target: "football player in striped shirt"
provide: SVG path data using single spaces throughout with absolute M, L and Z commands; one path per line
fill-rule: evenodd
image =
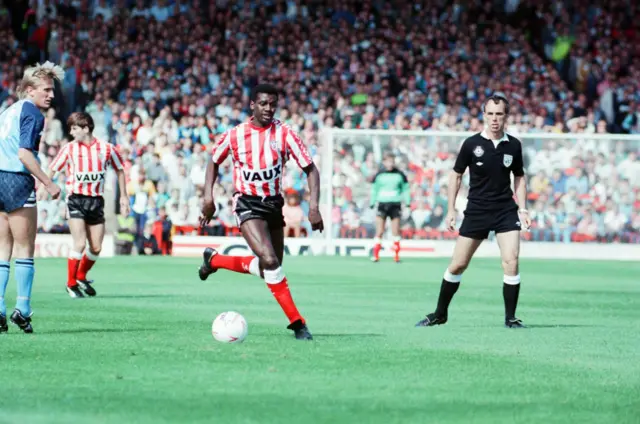
M 68 222 L 73 241 L 73 246 L 68 259 L 67 292 L 71 298 L 81 298 L 85 295 L 93 296 L 97 294 L 92 281 L 87 278 L 87 274 L 99 257 L 105 233 L 104 202 L 104 194 L 106 171 L 110 167 L 116 170 L 121 195 L 120 206 L 122 215 L 127 216 L 129 212 L 129 200 L 127 196 L 126 181 L 122 158 L 113 145 L 96 139 L 92 136 L 94 122 L 88 113 L 77 112 L 70 115 L 67 123 L 74 141 L 63 146 L 50 165 L 49 176 L 53 177 L 57 172 L 65 171 L 66 179 L 67 205 L 69 218 Z M 90 246 L 86 250 L 87 240 Z
M 16 256 L 14 271 L 17 284 L 17 299 L 16 306 L 10 318 L 24 333 L 32 333 L 31 316 L 31 294 L 35 270 L 34 257 L 37 221 L 35 182 L 34 177 L 42 183 L 42 187 L 55 199 L 60 195 L 60 188 L 42 171 L 37 156 L 41 136 L 44 126 L 43 112 L 49 108 L 54 97 L 54 80 L 61 80 L 64 76 L 64 69 L 50 62 L 26 68 L 17 90 L 20 100 L 9 107 L 0 116 L 0 333 L 8 331 L 4 298 L 9 277 L 11 255 Z
M 227 131 L 214 146 L 211 159 L 207 165 L 204 202 L 202 210 L 201 225 L 208 223 L 215 212 L 215 203 L 213 197 L 213 186 L 219 175 L 219 167 L 229 155 L 232 159 L 234 190 L 233 211 L 244 238 L 255 255 L 243 257 L 222 255 L 211 248 L 205 249 L 203 263 L 199 270 L 199 276 L 203 280 L 220 268 L 242 273 L 249 273 L 263 278 L 275 298 L 285 313 L 289 321 L 288 329 L 293 330 L 297 340 L 311 340 L 312 336 L 291 295 L 282 265 L 284 250 L 284 230 L 285 224 L 282 211 L 284 204 L 282 193 L 282 175 L 285 163 L 291 157 L 306 174 L 311 195 L 309 214 L 309 220 L 313 230 L 323 230 L 323 223 L 319 208 L 320 182 L 319 173 L 306 147 L 300 138 L 290 127 L 274 118 L 278 102 L 278 91 L 273 85 L 261 84 L 252 90 L 250 107 L 253 113 L 251 119 Z

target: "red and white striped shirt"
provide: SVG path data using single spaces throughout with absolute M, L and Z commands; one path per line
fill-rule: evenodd
M 123 170 L 123 161 L 120 155 L 112 144 L 94 139 L 91 144 L 87 144 L 75 141 L 67 144 L 61 149 L 50 165 L 50 169 L 59 172 L 64 169 L 66 177 L 66 187 L 68 195 L 73 194 L 95 197 L 104 195 L 105 176 L 107 168 L 110 164 L 116 170 Z
M 234 172 L 233 177 L 235 191 L 243 194 L 263 197 L 281 194 L 284 165 L 291 156 L 300 168 L 304 168 L 312 164 L 312 159 L 306 147 L 296 132 L 282 122 L 275 120 L 268 126 L 263 129 L 252 124 L 253 118 L 248 122 L 241 124 L 227 131 L 218 141 L 212 150 L 212 159 L 217 165 L 221 164 L 231 152 Z

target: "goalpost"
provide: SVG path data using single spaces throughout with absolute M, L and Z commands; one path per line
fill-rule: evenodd
M 396 153 L 397 166 L 410 177 L 413 205 L 424 205 L 424 214 L 429 214 L 434 207 L 445 201 L 440 193 L 462 142 L 472 132 L 379 130 L 324 128 L 320 133 L 321 152 L 320 163 L 322 188 L 321 209 L 325 223 L 325 234 L 313 236 L 317 241 L 324 240 L 324 252 L 328 255 L 344 254 L 343 248 L 355 245 L 370 246 L 376 211 L 369 209 L 370 179 L 380 167 L 383 153 L 390 150 Z M 599 164 L 603 157 L 607 163 L 612 155 L 626 155 L 629 151 L 640 151 L 640 136 L 615 134 L 570 134 L 528 133 L 515 135 L 522 141 L 526 174 L 530 177 L 540 172 L 549 180 L 554 170 L 576 172 L 578 162 L 587 161 L 587 167 L 584 171 L 587 176 L 588 192 L 607 190 L 620 197 L 618 184 L 603 177 L 607 171 Z M 566 257 L 598 257 L 603 254 L 615 257 L 640 257 L 638 244 L 595 244 L 575 243 L 564 234 L 555 234 L 551 231 L 543 234 L 545 241 L 525 243 L 542 249 L 539 253 L 534 249 L 534 256 L 554 256 L 555 252 Z M 403 241 L 405 256 L 440 256 L 443 251 L 429 246 L 435 243 L 446 247 L 449 253 L 455 237 L 446 234 L 439 236 L 432 230 L 424 240 L 425 231 L 418 234 L 405 230 L 405 234 L 413 234 L 414 239 Z M 459 215 L 465 209 L 469 174 L 466 172 L 456 205 Z M 494 256 L 498 247 L 484 242 L 483 251 L 478 252 L 478 256 Z M 535 203 L 536 195 L 543 199 L 554 193 L 542 193 L 530 195 L 530 204 Z M 640 181 L 629 181 L 631 192 L 640 188 Z M 558 199 L 544 200 L 545 205 L 557 203 Z M 566 243 L 552 242 L 554 236 L 560 237 Z M 422 208 L 410 214 L 420 218 Z M 586 207 L 578 198 L 578 207 Z M 369 252 L 366 246 L 361 254 Z

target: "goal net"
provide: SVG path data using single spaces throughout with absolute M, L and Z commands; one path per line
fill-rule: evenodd
M 640 162 L 636 159 L 640 146 L 640 137 L 624 135 L 566 134 L 518 134 L 522 143 L 528 190 L 528 206 L 535 220 L 530 232 L 523 233 L 523 238 L 531 241 L 565 243 L 595 242 L 608 243 L 640 243 Z M 371 180 L 381 167 L 382 157 L 388 151 L 395 154 L 397 167 L 407 175 L 411 189 L 411 208 L 404 208 L 401 223 L 401 238 L 415 240 L 454 240 L 457 234 L 446 230 L 444 219 L 447 213 L 447 179 L 462 141 L 473 133 L 458 132 L 324 129 L 320 137 L 323 147 L 322 166 L 323 188 L 322 199 L 327 241 L 333 243 L 340 239 L 372 239 L 375 233 L 376 211 L 370 207 Z M 468 173 L 466 173 L 456 203 L 459 222 L 465 209 L 468 190 Z

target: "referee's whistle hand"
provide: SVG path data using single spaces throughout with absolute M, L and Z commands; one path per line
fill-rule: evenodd
M 449 231 L 455 231 L 456 227 L 457 216 L 455 211 L 451 211 L 447 213 L 446 220 L 446 224 Z
M 520 212 L 519 210 L 520 219 L 523 225 L 523 228 L 528 231 L 530 229 L 532 221 L 528 211 L 522 210 Z

